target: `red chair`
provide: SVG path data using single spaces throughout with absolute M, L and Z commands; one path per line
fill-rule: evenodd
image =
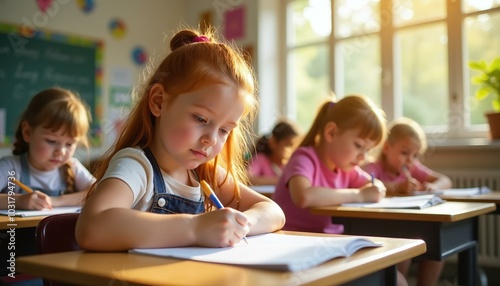
M 40 221 L 36 229 L 36 239 L 37 249 L 39 254 L 44 254 L 69 251 L 79 250 L 81 249 L 76 241 L 75 234 L 75 228 L 79 213 L 69 213 L 67 214 L 61 214 L 48 216 Z M 55 281 L 51 281 L 44 279 L 44 286 L 53 286 L 60 285 Z

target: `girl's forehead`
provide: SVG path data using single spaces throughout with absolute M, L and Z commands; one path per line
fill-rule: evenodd
M 69 138 L 74 139 L 78 138 L 78 136 L 72 136 L 70 132 L 68 127 L 63 125 L 58 129 L 51 128 L 45 127 L 39 125 L 34 128 L 34 130 L 44 135 L 49 135 Z
M 406 136 L 401 138 L 394 143 L 396 143 L 402 147 L 408 148 L 415 149 L 419 150 L 421 147 L 421 142 L 416 138 L 410 136 Z

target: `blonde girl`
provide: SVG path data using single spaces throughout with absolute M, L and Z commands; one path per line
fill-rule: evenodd
M 0 195 L 0 208 L 4 209 L 8 207 L 8 199 L 15 201 L 16 209 L 38 209 L 79 205 L 82 201 L 86 192 L 95 179 L 77 158 L 72 157 L 78 145 L 82 145 L 88 148 L 88 136 L 90 115 L 87 107 L 78 96 L 68 90 L 56 87 L 43 90 L 34 96 L 21 116 L 19 125 L 16 131 L 12 156 L 7 156 L 0 159 L 0 187 L 3 191 Z M 14 183 L 15 178 L 35 191 L 31 193 L 25 192 Z
M 273 198 L 282 208 L 286 216 L 285 230 L 337 233 L 343 233 L 343 226 L 331 224 L 331 217 L 311 215 L 309 207 L 335 205 L 350 202 L 376 202 L 385 196 L 385 188 L 381 182 L 376 179 L 372 185 L 370 175 L 363 171 L 358 165 L 362 163 L 367 152 L 381 141 L 385 132 L 385 121 L 383 112 L 372 103 L 367 97 L 359 95 L 349 95 L 336 102 L 327 100 L 321 107 L 310 129 L 303 140 L 290 158 L 277 185 Z
M 427 148 L 427 140 L 424 132 L 419 124 L 410 118 L 403 117 L 393 121 L 389 125 L 389 133 L 376 162 L 369 163 L 362 167 L 368 172 L 372 173 L 385 184 L 388 194 L 393 195 L 409 195 L 413 194 L 417 191 L 433 191 L 451 188 L 451 180 L 445 175 L 430 169 L 420 162 L 420 158 L 425 152 Z
M 420 162 L 420 157 L 425 153 L 427 146 L 427 140 L 424 131 L 418 123 L 409 118 L 402 117 L 392 121 L 389 125 L 389 132 L 378 159 L 374 162 L 366 164 L 363 168 L 368 172 L 372 173 L 383 182 L 387 189 L 388 194 L 395 196 L 400 195 L 409 195 L 414 194 L 419 191 L 435 191 L 441 189 L 452 188 L 451 180 L 445 175 L 431 170 Z M 422 260 L 418 261 L 417 274 L 417 285 L 437 285 L 442 269 L 444 265 L 444 261 Z M 401 273 L 406 276 L 412 261 L 409 260 L 402 263 L 398 264 L 398 268 Z
M 202 35 L 194 29 L 184 29 L 176 33 L 170 41 L 171 52 L 156 69 L 147 82 L 116 143 L 103 158 L 96 172 L 97 182 L 89 194 L 77 224 L 76 238 L 82 248 L 100 251 L 124 250 L 134 248 L 169 247 L 195 245 L 214 247 L 224 247 L 236 244 L 245 236 L 275 231 L 281 228 L 284 222 L 283 212 L 274 202 L 243 185 L 246 179 L 243 158 L 246 151 L 245 133 L 257 109 L 256 86 L 252 70 L 237 50 L 222 42 L 218 42 L 212 32 Z M 200 189 L 200 180 L 206 180 L 226 208 L 216 209 Z

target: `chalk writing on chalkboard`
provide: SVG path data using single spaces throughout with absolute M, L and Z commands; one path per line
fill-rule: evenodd
M 89 105 L 93 119 L 90 137 L 93 145 L 100 145 L 101 139 L 100 122 L 102 118 L 101 93 L 102 72 L 101 68 L 103 45 L 102 41 L 69 35 L 65 35 L 42 30 L 35 30 L 25 36 L 21 26 L 4 23 L 0 23 L 0 83 L 0 114 L 4 114 L 0 129 L 6 134 L 0 134 L 0 145 L 10 145 L 21 113 L 35 94 L 44 89 L 56 86 L 68 89 L 78 94 Z

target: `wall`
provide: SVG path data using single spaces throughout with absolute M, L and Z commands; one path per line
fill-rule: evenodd
M 215 0 L 211 1 L 201 0 L 185 0 L 185 21 L 188 25 L 196 27 L 199 23 L 200 19 L 207 13 L 211 15 L 211 22 L 213 26 L 217 28 L 220 33 L 224 35 L 226 21 L 225 20 L 226 12 L 243 7 L 246 13 L 244 23 L 244 34 L 241 38 L 231 39 L 238 47 L 245 48 L 251 47 L 253 60 L 252 63 L 256 73 L 259 85 L 258 93 L 260 98 L 261 106 L 259 116 L 256 121 L 255 130 L 256 134 L 263 134 L 271 131 L 277 119 L 287 112 L 283 111 L 284 105 L 280 100 L 279 79 L 279 71 L 281 56 L 278 43 L 281 35 L 278 26 L 279 13 L 276 13 L 279 5 L 279 1 L 258 0 Z
M 170 36 L 183 21 L 185 5 L 183 0 L 150 0 L 146 1 L 126 0 L 116 0 L 94 1 L 96 7 L 89 13 L 83 12 L 79 7 L 76 0 L 53 0 L 51 8 L 43 15 L 36 5 L 36 1 L 0 0 L 0 21 L 15 24 L 24 24 L 28 23 L 39 28 L 59 33 L 75 35 L 88 38 L 96 38 L 102 40 L 104 44 L 102 95 L 103 113 L 106 117 L 102 119 L 102 127 L 105 134 L 111 131 L 112 125 L 110 121 L 109 94 L 111 86 L 116 84 L 117 79 L 113 79 L 113 75 L 121 73 L 125 75 L 120 81 L 125 85 L 132 87 L 137 84 L 145 66 L 136 64 L 132 59 L 131 52 L 135 46 L 140 45 L 156 64 L 167 52 L 168 42 L 164 43 L 165 35 Z M 126 25 L 126 32 L 123 38 L 119 39 L 113 37 L 108 29 L 109 21 L 115 18 L 120 18 Z M 98 157 L 111 142 L 106 141 L 102 146 L 91 150 L 90 157 Z M 10 148 L 0 148 L 0 156 L 10 155 Z M 86 152 L 79 150 L 77 157 L 87 156 Z M 4 98 L 0 91 L 1 100 L 9 100 Z

